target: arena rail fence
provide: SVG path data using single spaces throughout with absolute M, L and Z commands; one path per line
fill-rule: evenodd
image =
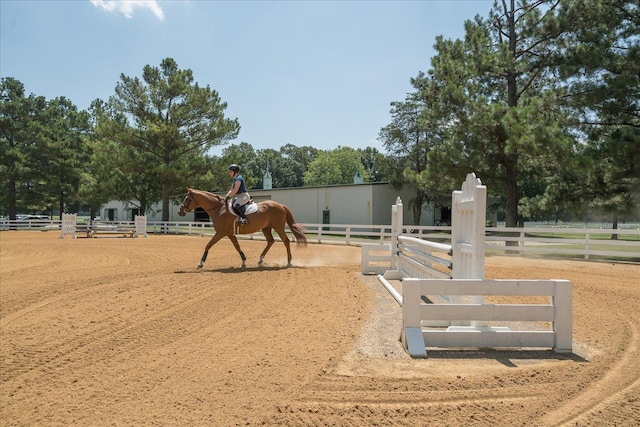
M 582 255 L 586 261 L 593 257 L 616 257 L 640 260 L 640 229 L 605 229 L 540 227 L 530 228 L 501 227 L 488 229 L 485 238 L 487 243 L 486 248 L 494 252 L 509 254 L 531 254 Z M 516 246 L 511 246 L 508 242 L 516 242 Z M 625 239 L 617 239 L 622 235 Z M 572 236 L 570 237 L 556 237 L 558 236 Z
M 383 257 L 379 254 L 382 245 L 368 244 L 362 245 L 362 274 L 377 274 L 378 279 L 402 307 L 403 324 L 401 338 L 403 346 L 412 357 L 427 357 L 427 348 L 454 347 L 550 347 L 559 353 L 572 351 L 571 282 L 564 280 L 493 280 L 484 278 L 486 197 L 486 188 L 474 174 L 469 174 L 459 190 L 452 193 L 452 214 L 451 245 L 423 240 L 403 235 L 402 203 L 399 198 L 392 207 L 392 237 L 389 245 L 391 269 L 379 274 L 382 267 L 374 264 Z M 548 304 L 487 304 L 484 299 L 495 295 L 512 297 L 547 296 L 551 298 Z M 520 325 L 529 324 L 552 326 L 544 330 L 533 329 L 512 330 L 513 323 Z M 401 281 L 402 294 L 396 290 L 389 280 Z M 434 256 L 434 252 L 445 254 Z
M 559 257 L 590 260 L 594 259 L 621 260 L 640 263 L 640 224 L 622 224 L 627 228 L 609 229 L 582 227 L 554 226 L 516 228 L 496 227 L 486 227 L 485 242 L 485 251 L 490 254 L 500 255 L 502 254 L 528 256 Z M 311 242 L 326 244 L 344 244 L 358 246 L 377 241 L 380 245 L 380 251 L 371 251 L 371 266 L 379 265 L 381 272 L 391 269 L 391 262 L 388 245 L 392 237 L 392 227 L 388 225 L 360 225 L 303 223 Z M 179 234 L 209 236 L 215 232 L 210 222 L 163 221 L 147 221 L 147 234 Z M 445 244 L 451 244 L 451 226 L 425 226 L 403 225 L 403 235 Z M 61 230 L 62 220 L 14 220 L 0 219 L 0 231 L 40 230 L 42 231 Z M 251 235 L 239 236 L 239 239 L 264 240 L 264 235 L 260 232 Z M 78 217 L 77 231 L 81 234 L 86 231 L 88 220 L 83 221 Z M 100 221 L 108 225 L 127 223 L 133 229 L 134 221 Z M 517 242 L 513 247 L 505 242 Z
M 10 230 L 14 231 L 29 230 L 47 230 L 54 229 L 59 230 L 61 225 L 61 220 L 35 220 L 31 219 L 27 220 L 16 220 L 0 219 L 0 231 L 6 231 Z

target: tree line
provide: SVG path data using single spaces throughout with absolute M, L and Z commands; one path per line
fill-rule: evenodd
M 356 172 L 367 182 L 386 182 L 413 187 L 413 222 L 418 224 L 424 202 L 448 207 L 451 193 L 469 172 L 475 172 L 487 186 L 493 203 L 489 208 L 498 211 L 510 227 L 528 220 L 608 217 L 612 221 L 638 219 L 640 200 L 640 7 L 637 1 L 605 0 L 496 0 L 487 17 L 466 21 L 464 39 L 436 38 L 430 67 L 410 79 L 414 91 L 390 105 L 390 122 L 378 134 L 386 151 L 343 147 L 323 151 L 303 144 L 256 150 L 247 141 L 232 145 L 240 130 L 239 120 L 224 116 L 227 105 L 213 88 L 195 83 L 191 69 L 180 69 L 174 59 L 164 58 L 158 67 L 145 66 L 140 77 L 121 76 L 108 100 L 95 99 L 87 111 L 81 111 L 65 96 L 49 100 L 26 92 L 23 84 L 14 77 L 2 78 L 0 98 L 0 214 L 15 218 L 16 212 L 54 212 L 88 210 L 93 217 L 103 203 L 113 199 L 135 203 L 142 213 L 160 202 L 163 220 L 168 220 L 170 204 L 182 197 L 186 186 L 217 191 L 228 190 L 227 166 L 237 162 L 251 189 L 261 188 L 263 175 L 269 170 L 275 188 L 352 183 Z M 209 153 L 216 145 L 225 147 L 219 157 Z

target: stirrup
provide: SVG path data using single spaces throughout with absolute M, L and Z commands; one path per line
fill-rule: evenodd
M 239 223 L 242 225 L 244 225 L 248 223 L 248 220 L 245 218 L 239 218 Z

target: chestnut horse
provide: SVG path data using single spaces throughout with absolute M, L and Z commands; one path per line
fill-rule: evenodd
M 286 206 L 271 200 L 261 202 L 257 204 L 258 208 L 257 212 L 247 215 L 248 223 L 240 226 L 236 226 L 236 217 L 229 209 L 223 197 L 205 191 L 188 188 L 186 196 L 179 210 L 179 215 L 183 216 L 198 206 L 206 211 L 213 223 L 216 233 L 206 246 L 197 269 L 201 268 L 206 260 L 210 248 L 225 236 L 229 238 L 240 255 L 242 260 L 242 268 L 246 266 L 246 257 L 240 247 L 234 231 L 237 227 L 239 234 L 250 234 L 262 230 L 268 244 L 260 256 L 259 265 L 263 264 L 263 258 L 275 241 L 272 235 L 272 228 L 279 235 L 287 250 L 288 262 L 287 267 L 290 267 L 292 258 L 289 239 L 285 231 L 285 223 L 289 228 L 294 236 L 299 247 L 306 247 L 307 239 L 304 233 L 304 229 L 295 222 L 291 212 Z

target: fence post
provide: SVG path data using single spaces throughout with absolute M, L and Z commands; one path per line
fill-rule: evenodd
M 402 294 L 403 327 L 401 336 L 403 345 L 412 357 L 426 357 L 426 346 L 422 332 L 421 323 L 421 279 L 409 278 L 403 279 Z
M 590 237 L 590 233 L 586 232 L 585 235 L 585 249 L 587 253 L 585 253 L 584 258 L 585 260 L 589 260 L 589 255 L 588 253 L 589 249 Z
M 555 280 L 553 303 L 555 312 L 554 315 L 554 325 L 553 325 L 555 341 L 554 346 L 554 350 L 559 353 L 572 351 L 572 289 L 571 282 L 567 280 Z
M 394 205 L 392 205 L 391 232 L 391 256 L 392 254 L 391 269 L 396 271 L 398 268 L 398 236 L 402 234 L 403 216 L 403 205 L 401 200 L 399 196 L 398 196 Z

